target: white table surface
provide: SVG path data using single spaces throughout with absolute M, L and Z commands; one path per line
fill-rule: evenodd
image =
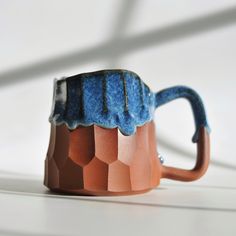
M 1 211 L 0 232 L 1 235 L 106 235 L 171 235 L 175 234 L 180 235 L 235 235 L 236 229 L 235 221 L 236 213 L 236 187 L 215 186 L 208 183 L 188 184 L 182 183 L 164 182 L 157 188 L 148 193 L 134 196 L 116 197 L 89 197 L 79 196 L 59 195 L 49 192 L 42 184 L 42 178 L 38 176 L 14 175 L 9 173 L 1 174 L 0 183 L 0 207 Z M 228 174 L 219 168 L 215 171 L 224 173 L 224 179 L 230 179 L 235 180 L 235 173 Z M 206 183 L 211 172 L 211 169 L 205 177 Z

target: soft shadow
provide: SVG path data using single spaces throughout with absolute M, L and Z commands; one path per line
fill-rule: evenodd
M 110 41 L 118 41 L 124 37 L 124 33 L 127 28 L 129 22 L 131 17 L 132 17 L 137 1 L 138 0 L 128 0 L 130 1 L 124 0 L 122 5 L 116 17 L 116 22 L 112 25 L 112 29 L 113 29 L 111 34 Z M 112 68 L 116 67 L 117 64 L 121 57 L 118 57 L 115 55 L 109 57 L 108 64 L 108 68 Z
M 14 177 L 1 177 L 0 180 L 0 192 L 3 191 L 15 192 L 26 193 L 43 193 L 47 190 L 46 189 L 43 185 L 43 180 L 37 179 L 25 179 L 21 177 L 18 178 Z
M 27 231 L 21 231 L 9 229 L 0 229 L 0 235 L 13 236 L 17 236 L 15 235 L 20 236 L 58 236 L 58 234 L 44 233 L 29 232 Z
M 236 212 L 236 209 L 211 207 L 187 206 L 175 205 L 161 204 L 141 202 L 135 202 L 127 201 L 125 197 L 105 197 L 87 196 L 82 196 L 59 194 L 49 191 L 44 187 L 42 181 L 34 179 L 30 180 L 28 179 L 4 178 L 0 178 L 0 194 L 23 196 L 39 197 L 48 198 L 63 199 L 70 200 L 95 202 L 100 203 L 107 204 L 107 203 L 123 205 L 136 206 L 154 207 L 161 208 L 183 209 L 190 210 L 199 210 L 229 212 Z M 166 188 L 158 188 L 155 190 L 162 190 Z M 137 196 L 146 195 L 144 194 L 136 195 Z M 135 198 L 135 195 L 129 197 Z M 122 198 L 125 200 L 120 199 Z M 1 229 L 0 232 L 1 234 Z
M 166 183 L 163 185 L 167 187 L 169 186 L 170 187 L 178 187 L 193 188 L 198 188 L 209 189 L 224 190 L 236 190 L 236 187 L 219 186 L 215 186 L 203 185 L 198 184 L 190 185 L 188 183 L 182 184 L 178 183 L 178 185 L 174 184 Z
M 153 46 L 158 46 L 199 34 L 218 29 L 227 26 L 235 24 L 236 20 L 236 7 L 231 7 L 223 10 L 193 18 L 185 21 L 175 23 L 165 27 L 139 34 L 130 36 L 125 38 L 112 39 L 98 45 L 76 51 L 69 52 L 60 56 L 54 57 L 40 61 L 0 73 L 0 86 L 9 85 L 13 83 L 36 78 L 34 76 L 40 76 L 53 72 L 55 72 L 56 77 L 63 69 L 87 63 L 93 63 L 94 61 L 122 56 L 131 53 L 135 51 Z

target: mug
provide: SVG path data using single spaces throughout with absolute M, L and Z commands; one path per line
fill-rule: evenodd
M 110 196 L 117 195 L 127 195 L 146 192 L 158 186 L 161 178 L 165 178 L 183 181 L 192 181 L 201 177 L 207 170 L 210 156 L 209 137 L 209 128 L 203 103 L 198 94 L 190 88 L 183 86 L 177 86 L 168 88 L 156 93 L 152 92 L 148 86 L 133 72 L 126 70 L 102 70 L 55 80 L 52 110 L 49 120 L 51 124 L 50 140 L 45 165 L 45 173 L 44 184 L 52 191 L 82 195 Z M 155 109 L 177 98 L 186 98 L 190 103 L 194 116 L 196 132 L 191 140 L 197 144 L 197 154 L 195 167 L 189 170 L 166 166 L 162 162 L 157 151 L 155 125 L 153 120 Z

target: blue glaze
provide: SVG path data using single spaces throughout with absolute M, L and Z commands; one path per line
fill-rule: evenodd
M 61 79 L 54 82 L 54 94 L 52 112 L 49 121 L 56 125 L 66 124 L 68 128 L 72 130 L 80 126 L 89 126 L 94 124 L 106 128 L 113 128 L 118 127 L 121 132 L 125 135 L 131 135 L 135 133 L 137 126 L 141 126 L 153 119 L 154 112 L 156 108 L 172 100 L 180 97 L 184 97 L 188 99 L 192 106 L 195 118 L 196 129 L 198 130 L 201 125 L 208 127 L 204 108 L 201 100 L 197 93 L 187 87 L 179 86 L 167 89 L 157 93 L 153 93 L 146 84 L 142 81 L 138 75 L 133 72 L 125 70 L 104 70 L 89 73 L 85 73 Z M 197 141 L 197 131 L 194 140 Z
M 207 131 L 210 132 L 210 129 L 208 123 L 206 114 L 203 102 L 199 95 L 198 96 L 197 92 L 190 88 L 185 86 L 175 86 L 163 90 L 157 93 L 156 92 L 155 104 L 156 108 L 169 102 L 179 98 L 186 98 L 190 103 L 193 112 L 196 130 L 194 135 L 192 139 L 193 143 L 198 141 L 198 135 L 200 127 L 206 127 Z
M 54 99 L 52 112 L 49 121 L 57 125 L 66 124 L 69 129 L 73 130 L 80 125 L 85 126 L 89 126 L 95 124 L 107 128 L 113 128 L 118 127 L 121 132 L 125 135 L 131 135 L 135 133 L 137 126 L 141 126 L 146 123 L 152 120 L 155 107 L 155 94 L 151 92 L 147 85 L 145 85 L 135 73 L 124 70 L 106 70 L 82 74 L 54 81 Z
M 206 127 L 207 131 L 210 132 L 210 129 L 207 120 L 207 118 L 203 102 L 199 95 L 198 96 L 197 92 L 190 88 L 185 86 L 174 86 L 176 87 L 171 87 L 163 90 L 157 93 L 156 94 L 156 98 L 155 105 L 156 103 L 156 108 L 176 99 L 181 98 L 186 98 L 190 103 L 193 112 L 195 124 L 196 131 L 195 132 L 192 139 L 193 143 L 198 141 L 198 135 L 200 127 Z

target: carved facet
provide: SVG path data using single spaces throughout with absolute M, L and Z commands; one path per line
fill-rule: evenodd
M 48 155 L 45 162 L 45 179 L 44 184 L 49 188 L 53 190 L 79 194 L 98 195 L 115 195 L 132 194 L 147 191 L 158 185 L 160 178 L 160 163 L 157 157 L 155 137 L 155 129 L 153 121 L 137 128 L 137 132 L 133 135 L 129 136 L 124 136 L 117 128 L 111 129 L 107 129 L 93 125 L 88 127 L 79 127 L 75 130 L 69 131 L 65 125 L 57 126 L 52 126 L 52 133 L 48 151 Z

